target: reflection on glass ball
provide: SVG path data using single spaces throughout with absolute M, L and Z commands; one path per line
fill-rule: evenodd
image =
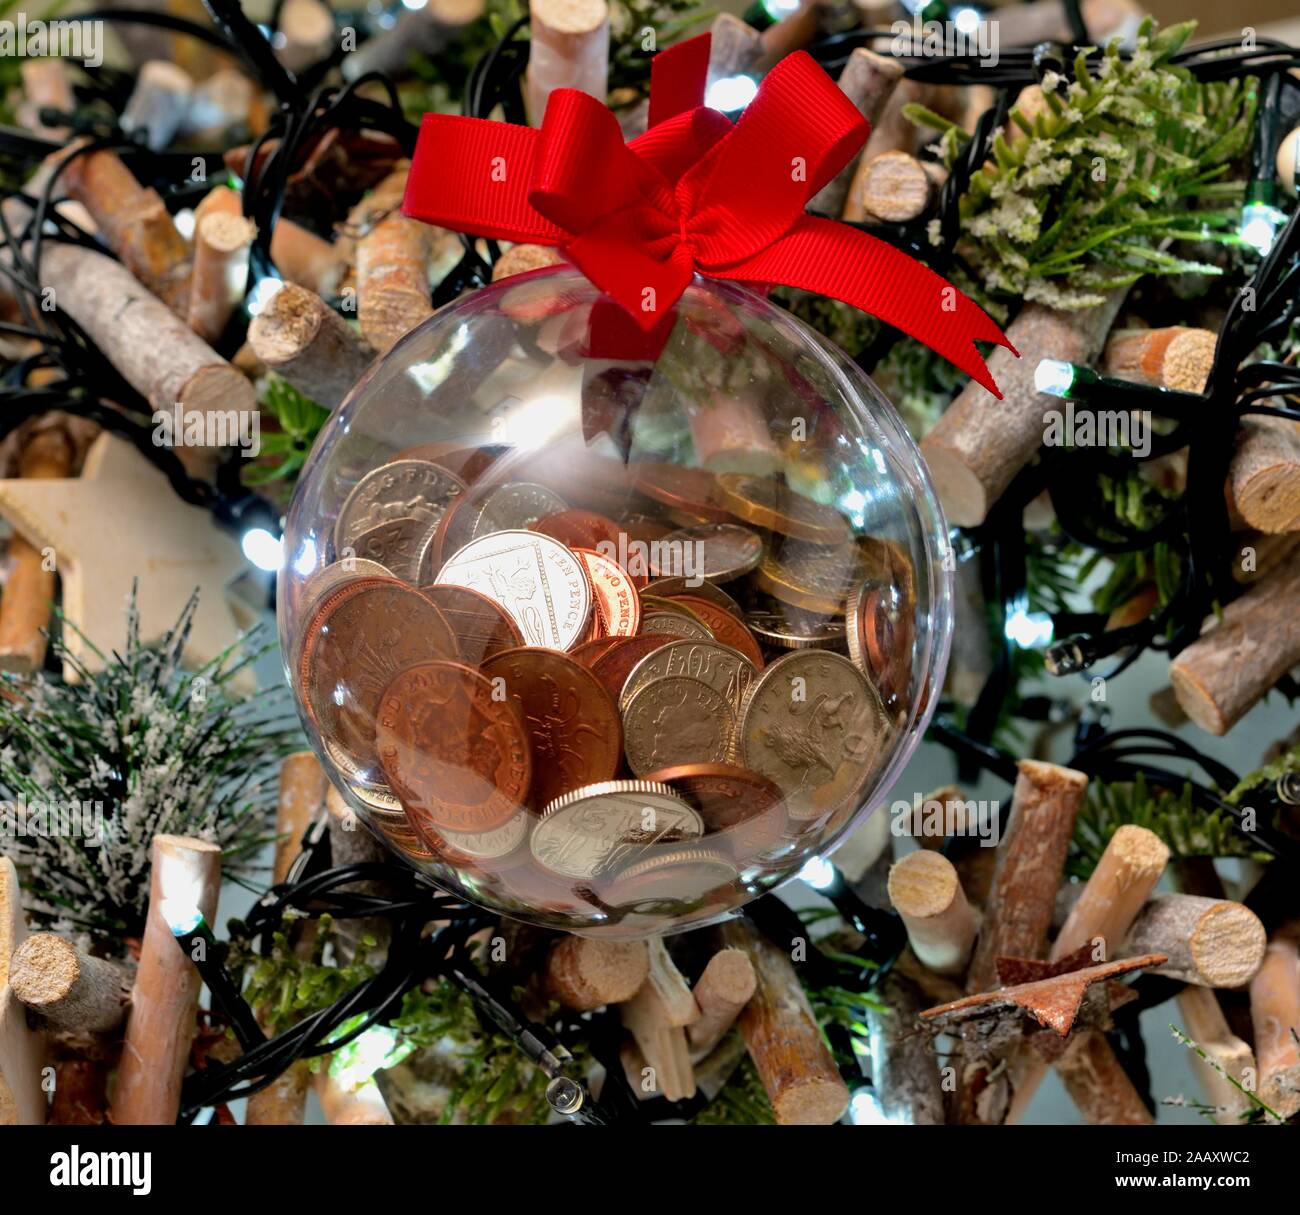
M 880 803 L 923 731 L 946 658 L 951 617 L 943 522 L 919 455 L 887 401 L 849 360 L 785 311 L 736 286 L 698 279 L 679 303 L 667 337 L 643 339 L 579 273 L 563 267 L 503 281 L 443 309 L 376 364 L 325 428 L 301 479 L 285 532 L 279 618 L 288 673 L 308 735 L 350 806 L 397 853 L 450 891 L 516 918 L 592 935 L 639 936 L 713 921 L 796 875 Z

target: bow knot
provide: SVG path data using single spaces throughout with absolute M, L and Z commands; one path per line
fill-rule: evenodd
M 868 123 L 809 56 L 799 51 L 776 64 L 736 124 L 701 104 L 709 41 L 706 34 L 662 53 L 652 63 L 649 130 L 626 144 L 613 114 L 598 100 L 571 88 L 552 92 L 540 130 L 442 114 L 424 116 L 403 209 L 415 218 L 481 236 L 559 246 L 567 258 L 647 332 L 658 329 L 696 273 L 762 287 L 783 284 L 844 300 L 922 340 L 996 394 L 996 388 L 973 341 L 1009 342 L 982 310 L 938 275 L 890 245 L 841 223 L 807 216 L 805 206 L 851 158 L 867 137 Z

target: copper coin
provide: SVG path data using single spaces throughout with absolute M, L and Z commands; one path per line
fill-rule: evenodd
M 702 680 L 687 676 L 669 676 L 648 682 L 631 696 L 623 712 L 623 719 L 628 765 L 637 776 L 671 765 L 690 762 L 721 763 L 729 758 L 735 733 L 736 716 L 727 697 Z
M 590 670 L 594 661 L 617 646 L 621 639 L 614 637 L 598 637 L 580 644 L 568 652 L 568 656 Z
M 664 463 L 640 463 L 632 466 L 634 487 L 642 494 L 663 505 L 685 513 L 694 519 L 702 519 L 717 522 L 728 522 L 731 518 L 729 511 L 715 499 L 716 476 L 707 470 Z
M 660 542 L 658 551 L 666 554 L 667 562 L 655 571 L 662 576 L 702 577 L 713 582 L 729 582 L 752 571 L 764 556 L 762 539 L 751 529 L 731 523 L 706 523 L 673 531 Z
M 448 557 L 468 543 L 473 511 L 466 506 L 470 501 L 470 495 L 464 494 L 453 501 L 430 534 L 422 554 L 417 581 L 421 585 L 428 585 L 434 582 Z
M 591 549 L 578 547 L 573 550 L 585 568 L 593 593 L 593 627 L 599 627 L 601 636 L 630 637 L 637 633 L 641 619 L 641 606 L 639 594 L 627 574 L 617 562 Z
M 299 678 L 307 707 L 323 737 L 335 743 L 361 770 L 374 764 L 375 719 L 383 690 L 398 671 L 429 659 L 459 657 L 459 651 L 453 630 L 436 606 L 415 590 L 393 579 L 367 578 L 348 583 L 326 596 L 307 626 L 299 660 Z
M 475 833 L 495 831 L 513 819 L 528 798 L 533 766 L 525 728 L 513 701 L 495 698 L 492 680 L 462 663 L 439 661 L 412 666 L 398 674 L 383 691 L 376 729 L 376 749 L 390 784 L 400 797 L 412 825 L 421 832 L 447 830 Z
M 741 474 L 724 474 L 717 477 L 715 492 L 718 501 L 736 517 L 768 531 L 825 544 L 843 543 L 849 536 L 848 524 L 839 512 L 771 479 Z
M 623 746 L 622 729 L 615 703 L 595 675 L 565 655 L 550 649 L 523 647 L 497 654 L 483 664 L 482 670 L 519 710 L 529 738 L 534 762 L 534 778 L 530 803 L 537 811 L 560 796 L 582 786 L 612 779 L 622 762 Z
M 468 664 L 478 666 L 487 658 L 501 651 L 524 645 L 523 634 L 505 610 L 487 596 L 468 588 L 445 584 L 435 584 L 420 588 L 421 593 L 438 607 L 455 632 L 462 656 Z
M 654 579 L 643 588 L 646 593 L 663 598 L 674 599 L 680 596 L 688 596 L 705 599 L 727 610 L 737 617 L 743 619 L 743 611 L 737 601 L 715 584 L 703 579 L 690 579 L 674 577 Z M 699 585 L 692 585 L 693 581 Z
M 529 529 L 552 537 L 572 548 L 594 550 L 602 543 L 611 544 L 616 551 L 621 528 L 618 524 L 602 515 L 589 511 L 569 508 L 546 516 L 529 525 Z
M 718 642 L 739 651 L 759 670 L 763 668 L 764 662 L 761 650 L 752 634 L 744 623 L 727 610 L 708 600 L 690 595 L 678 595 L 672 600 L 689 607 L 696 616 L 704 622 Z
M 783 792 L 774 782 L 759 774 L 735 765 L 692 763 L 663 768 L 647 775 L 644 779 L 671 786 L 699 811 L 712 845 L 726 844 L 733 855 L 741 859 L 764 852 L 780 839 L 786 823 Z
M 682 639 L 681 634 L 673 635 L 663 634 L 647 635 L 643 634 L 633 638 L 619 640 L 615 646 L 592 662 L 590 670 L 616 703 L 631 672 L 644 658 L 661 646 Z
M 872 677 L 886 706 L 892 708 L 901 697 L 905 696 L 911 681 L 912 634 L 910 617 L 901 604 L 902 597 L 895 588 L 874 587 L 864 583 L 849 597 L 846 625 L 849 653 L 852 660 Z

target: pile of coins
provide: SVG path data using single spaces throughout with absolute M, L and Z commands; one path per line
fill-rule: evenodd
M 739 883 L 756 893 L 855 814 L 908 718 L 913 690 L 914 580 L 901 543 L 856 535 L 841 513 L 771 478 L 655 463 L 625 463 L 584 453 L 529 465 L 529 479 L 510 477 L 510 449 L 429 444 L 406 452 L 359 478 L 341 507 L 326 545 L 333 559 L 294 589 L 299 629 L 290 661 L 301 701 L 331 762 L 376 830 L 413 863 L 501 904 L 526 906 L 533 918 L 581 916 L 632 925 L 665 909 L 692 919 L 715 914 Z

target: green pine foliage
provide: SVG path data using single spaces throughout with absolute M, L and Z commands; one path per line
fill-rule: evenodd
M 1162 247 L 1168 242 L 1241 244 L 1234 232 L 1243 186 L 1227 176 L 1249 146 L 1258 96 L 1255 77 L 1203 83 L 1169 61 L 1193 35 L 1194 21 L 1159 31 L 1149 18 L 1141 26 L 1134 53 L 1126 61 L 1114 42 L 1094 67 L 1081 52 L 1072 67 L 1072 79 L 1049 72 L 1043 81 L 1043 111 L 1030 115 L 1017 106 L 1010 115 L 1018 133 L 994 136 L 991 160 L 975 172 L 960 204 L 962 232 L 958 250 L 991 300 L 1028 299 L 1063 308 L 1083 308 L 1099 302 L 1105 290 L 1134 282 L 1144 275 L 1220 274 L 1220 267 L 1180 257 Z M 915 122 L 940 132 L 940 155 L 951 168 L 969 136 L 950 121 L 914 105 L 906 111 Z M 930 238 L 939 240 L 936 220 Z
M 6 674 L 0 680 L 0 800 L 69 813 L 75 808 L 102 826 L 92 834 L 53 831 L 16 833 L 5 843 L 27 894 L 27 909 L 38 921 L 57 929 L 83 932 L 114 949 L 143 932 L 148 894 L 151 840 L 160 833 L 196 836 L 222 845 L 224 874 L 237 879 L 248 872 L 257 852 L 267 840 L 277 798 L 279 760 L 301 744 L 296 722 L 290 727 L 280 690 L 242 697 L 231 681 L 262 653 L 251 634 L 194 672 L 181 667 L 181 654 L 193 621 L 198 597 L 192 597 L 171 630 L 156 642 L 142 643 L 134 593 L 128 603 L 124 649 L 100 656 L 102 668 L 91 672 L 55 640 L 55 655 L 74 667 L 76 683 L 43 674 L 29 680 Z

